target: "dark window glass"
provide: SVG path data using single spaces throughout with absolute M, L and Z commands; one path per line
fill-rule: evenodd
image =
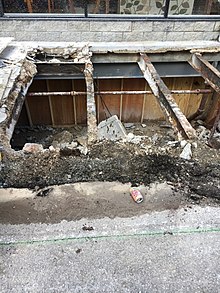
M 85 5 L 87 5 L 87 10 L 89 14 L 110 14 L 133 15 L 163 15 L 165 8 L 165 0 L 3 0 L 4 9 L 5 13 L 56 13 L 60 14 L 64 13 L 79 14 L 84 14 L 85 9 Z M 169 15 L 220 15 L 220 0 L 170 0 Z

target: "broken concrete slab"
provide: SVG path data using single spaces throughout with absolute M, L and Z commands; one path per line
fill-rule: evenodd
M 126 141 L 134 144 L 139 144 L 141 141 L 143 137 L 144 136 L 137 136 L 132 133 L 129 133 L 127 136 L 127 137 Z
M 3 51 L 14 38 L 10 37 L 3 37 L 5 38 L 0 38 L 0 53 Z
M 35 153 L 42 152 L 43 150 L 43 146 L 41 144 L 31 143 L 26 143 L 23 148 L 23 151 L 26 153 Z
M 191 145 L 190 143 L 187 143 L 184 148 L 180 155 L 180 158 L 187 160 L 190 160 L 192 158 L 192 154 Z
M 127 137 L 126 131 L 123 125 L 116 115 L 113 116 L 99 123 L 98 128 L 98 139 L 101 140 L 105 139 L 115 141 L 122 139 L 126 139 Z
M 65 130 L 63 131 L 62 132 L 55 135 L 54 134 L 54 138 L 52 144 L 53 147 L 57 147 L 58 145 L 71 143 L 73 141 L 73 137 L 72 133 L 71 133 L 68 131 Z
M 5 108 L 0 108 L 0 123 L 4 122 L 6 120 L 7 116 L 6 111 L 5 113 Z
M 135 128 L 135 127 L 134 123 L 124 123 L 124 127 L 127 128 L 131 128 L 131 129 Z

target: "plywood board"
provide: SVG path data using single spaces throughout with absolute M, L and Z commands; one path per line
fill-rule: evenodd
M 144 117 L 143 115 L 144 120 L 164 120 L 165 118 L 164 114 L 163 113 L 157 100 L 153 94 L 146 94 L 144 112 Z M 149 91 L 151 90 L 149 86 L 145 80 L 146 83 L 145 88 L 145 90 Z
M 144 94 L 141 95 L 123 95 L 123 101 L 122 106 L 123 104 L 122 113 L 122 121 L 127 122 L 141 122 L 142 110 Z M 128 91 L 140 91 L 145 89 L 146 80 L 142 79 L 124 79 L 123 88 L 123 90 Z
M 53 114 L 54 122 L 54 126 L 71 125 L 75 124 L 74 113 L 73 102 L 72 95 L 56 96 L 50 95 L 51 101 L 51 105 Z M 48 91 L 52 91 L 56 92 L 61 91 L 67 91 L 67 92 L 72 90 L 72 85 L 71 80 L 48 80 Z
M 192 94 L 187 96 L 189 96 L 189 99 L 188 107 L 187 111 L 186 116 L 189 117 L 193 114 L 196 113 L 199 108 L 203 94 Z M 192 83 L 191 90 L 196 89 L 201 88 L 199 89 L 204 89 L 205 87 L 204 79 L 200 77 L 195 77 L 191 80 L 193 81 Z
M 98 106 L 98 114 L 99 122 L 108 118 L 113 115 L 117 115 L 119 118 L 120 114 L 120 99 L 121 95 L 108 95 L 98 96 L 96 95 L 97 102 Z M 121 79 L 103 79 L 101 80 L 95 81 L 95 89 L 99 91 L 120 91 L 121 89 Z
M 141 122 L 142 113 L 144 120 L 164 120 L 165 118 L 156 99 L 153 94 L 131 95 L 118 95 L 108 94 L 110 95 L 96 96 L 97 118 L 99 122 L 112 115 L 117 115 L 124 122 Z M 51 109 L 49 102 L 49 97 L 28 97 L 28 102 L 33 124 L 52 125 L 51 110 L 53 114 L 54 126 L 71 125 L 76 123 L 85 125 L 87 121 L 86 106 L 86 95 L 82 96 L 57 96 L 51 96 Z M 150 90 L 150 88 L 144 79 L 105 79 L 101 80 L 94 80 L 95 86 L 95 91 L 100 91 L 141 90 Z M 86 92 L 85 79 L 81 80 L 48 80 L 47 82 L 42 80 L 35 80 L 31 86 L 29 91 L 35 92 L 42 91 L 81 91 Z M 183 113 L 188 117 L 197 111 L 199 107 L 202 98 L 202 94 L 172 94 Z M 164 81 L 170 90 L 185 90 L 196 89 L 205 87 L 203 78 L 163 78 Z M 23 110 L 22 119 L 23 123 L 28 120 Z M 145 96 L 145 104 L 143 102 Z
M 168 83 L 168 86 L 170 90 L 189 90 L 192 88 L 193 78 L 182 78 L 176 77 L 178 78 L 170 78 L 166 80 L 166 83 Z M 187 115 L 189 102 L 190 100 L 190 95 L 188 94 L 173 94 L 173 98 L 174 98 L 177 104 L 184 115 Z
M 52 123 L 50 112 L 49 103 L 48 97 L 36 96 L 34 97 L 28 97 L 26 98 L 30 112 L 31 119 L 33 123 L 33 125 L 51 125 Z M 46 81 L 44 80 L 35 80 L 31 85 L 29 89 L 29 92 L 38 92 L 47 91 Z
M 87 112 L 86 99 L 86 95 L 82 96 L 76 96 L 75 101 L 76 99 L 76 118 L 77 124 L 82 124 L 86 125 L 87 123 Z M 80 80 L 79 81 L 78 79 L 73 81 L 73 90 L 75 91 L 79 91 L 86 92 L 86 86 L 85 81 L 84 79 Z

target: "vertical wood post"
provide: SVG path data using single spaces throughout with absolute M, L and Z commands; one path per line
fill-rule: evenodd
M 94 92 L 93 70 L 93 65 L 91 61 L 87 61 L 85 64 L 85 68 L 84 72 L 86 84 L 87 92 L 87 134 L 88 144 L 91 144 L 97 140 L 97 127 L 96 110 Z

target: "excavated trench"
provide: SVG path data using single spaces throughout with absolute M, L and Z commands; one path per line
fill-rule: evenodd
M 96 97 L 97 117 L 98 122 L 104 120 L 107 111 L 109 115 L 113 113 L 119 114 L 121 120 L 128 122 L 142 121 L 134 124 L 131 129 L 127 129 L 128 133 L 143 137 L 139 142 L 125 140 L 112 142 L 108 141 L 100 141 L 87 146 L 87 131 L 85 127 L 86 122 L 86 96 L 76 99 L 71 96 L 66 96 L 52 99 L 49 95 L 45 97 L 27 97 L 19 119 L 16 111 L 16 121 L 10 120 L 17 125 L 10 141 L 12 149 L 8 148 L 3 153 L 0 177 L 0 187 L 28 188 L 38 191 L 53 185 L 81 182 L 105 181 L 126 183 L 130 182 L 134 186 L 144 185 L 148 187 L 151 183 L 160 182 L 167 182 L 177 191 L 183 195 L 191 198 L 195 201 L 200 201 L 203 197 L 210 198 L 215 202 L 220 199 L 220 159 L 218 150 L 207 146 L 202 139 L 191 143 L 193 147 L 191 160 L 184 160 L 179 157 L 182 150 L 181 142 L 177 140 L 176 136 L 169 126 L 161 127 L 161 113 L 152 101 L 154 95 L 149 95 L 150 99 L 146 103 L 144 95 L 135 100 L 133 97 Z M 31 90 L 37 91 L 39 87 L 45 91 L 49 88 L 56 92 L 62 86 L 61 90 L 70 91 L 75 87 L 79 91 L 85 91 L 85 84 L 80 80 L 76 82 L 63 81 L 59 83 L 55 80 L 50 82 L 41 80 L 31 86 Z M 111 90 L 120 90 L 123 84 L 124 90 L 145 89 L 145 79 L 134 80 L 128 79 L 121 80 L 117 79 L 99 81 L 99 90 L 106 90 L 111 84 Z M 195 95 L 195 105 L 191 105 L 188 98 L 186 111 L 196 111 L 201 100 L 201 96 Z M 26 143 L 37 143 L 43 147 L 36 151 L 26 152 L 23 148 Z M 191 87 L 205 86 L 200 77 L 189 81 L 183 81 L 186 86 L 190 83 Z M 152 126 L 143 118 L 154 114 L 157 119 L 156 123 Z M 182 80 L 177 79 L 176 83 L 182 84 Z M 165 81 L 169 84 L 172 79 Z M 201 131 L 205 132 L 203 125 Z

